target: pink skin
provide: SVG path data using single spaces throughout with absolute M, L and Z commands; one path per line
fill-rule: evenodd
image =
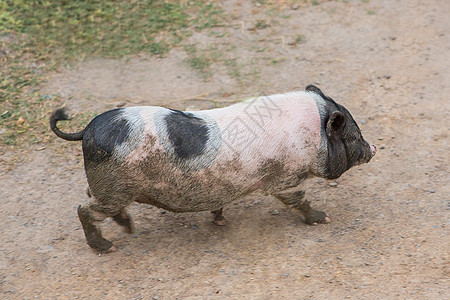
M 274 95 L 263 97 L 256 103 L 251 99 L 225 108 L 211 110 L 202 112 L 214 118 L 222 132 L 222 136 L 225 142 L 218 154 L 216 162 L 231 160 L 237 152 L 244 168 L 244 173 L 250 174 L 256 171 L 259 162 L 269 159 L 283 159 L 288 169 L 300 169 L 304 166 L 315 166 L 315 158 L 320 142 L 320 117 L 315 103 L 307 93 L 294 93 Z M 241 124 L 237 142 L 230 141 L 227 131 L 230 125 Z M 250 144 L 246 145 L 245 140 L 253 140 Z M 233 151 L 225 143 L 231 144 Z M 263 125 L 258 127 L 258 123 Z M 270 112 L 266 107 L 269 106 Z
M 191 112 L 195 114 L 207 115 L 216 121 L 224 140 L 213 165 L 208 169 L 214 173 L 219 173 L 218 177 L 232 177 L 235 183 L 248 187 L 248 192 L 264 188 L 264 182 L 259 178 L 255 178 L 251 175 L 256 173 L 260 162 L 270 159 L 281 160 L 285 162 L 285 169 L 294 171 L 304 169 L 309 172 L 315 173 L 315 163 L 316 155 L 320 142 L 320 117 L 315 103 L 307 92 L 293 92 L 286 94 L 272 95 L 268 97 L 263 97 L 257 103 L 250 99 L 228 107 L 204 111 Z M 164 148 L 158 140 L 150 148 L 147 141 L 127 155 L 126 161 L 130 164 L 141 160 L 157 151 L 164 152 Z M 156 132 L 153 116 L 158 107 L 137 107 L 145 125 L 145 131 L 152 133 Z M 238 154 L 242 169 L 238 174 L 230 169 L 230 174 L 224 175 L 222 169 L 215 169 L 221 164 L 228 164 Z M 238 125 L 237 131 L 229 136 L 226 131 L 234 125 Z M 229 140 L 237 136 L 237 141 Z M 253 140 L 248 144 L 244 141 Z M 154 183 L 163 185 L 165 183 Z
M 376 154 L 377 150 L 375 146 L 374 145 L 370 145 L 371 153 L 372 151 L 372 156 L 374 156 Z

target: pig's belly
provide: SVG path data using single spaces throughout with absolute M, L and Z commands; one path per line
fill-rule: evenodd
M 137 202 L 150 204 L 160 208 L 175 212 L 188 212 L 211 211 L 220 209 L 240 196 L 239 193 L 228 193 L 216 190 L 202 191 L 197 190 L 183 194 L 181 191 L 172 191 L 152 189 L 143 193 L 136 199 Z
M 216 210 L 231 202 L 246 193 L 253 180 L 251 177 L 236 177 L 236 174 L 229 174 L 226 172 L 218 172 L 214 170 L 206 170 L 190 172 L 185 172 L 178 170 L 165 170 L 159 169 L 159 172 L 152 174 L 141 172 L 132 180 L 135 186 L 134 191 L 134 201 L 151 204 L 170 211 L 181 212 L 190 212 Z

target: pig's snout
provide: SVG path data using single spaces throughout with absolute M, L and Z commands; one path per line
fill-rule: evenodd
M 372 157 L 376 154 L 377 150 L 376 146 L 372 145 L 370 145 L 370 149 L 371 151 Z

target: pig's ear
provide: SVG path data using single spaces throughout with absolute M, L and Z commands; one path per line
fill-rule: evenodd
M 330 137 L 335 136 L 340 133 L 345 124 L 345 117 L 343 113 L 339 111 L 334 111 L 329 119 L 327 123 L 326 131 L 328 136 Z
M 314 92 L 320 96 L 324 99 L 326 99 L 326 97 L 323 93 L 317 86 L 313 85 L 310 85 L 306 86 L 306 91 L 310 91 Z

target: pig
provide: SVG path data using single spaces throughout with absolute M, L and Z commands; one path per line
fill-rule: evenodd
M 50 118 L 50 127 L 57 136 L 68 141 L 82 141 L 85 171 L 88 183 L 89 202 L 78 206 L 78 214 L 88 245 L 100 254 L 118 250 L 102 236 L 99 223 L 110 216 L 129 233 L 133 233 L 134 227 L 126 208 L 132 202 L 146 203 L 173 212 L 189 212 L 212 211 L 216 225 L 226 225 L 222 213 L 223 207 L 233 201 L 257 190 L 273 196 L 302 214 L 306 224 L 329 223 L 330 219 L 326 213 L 311 207 L 300 184 L 306 179 L 314 176 L 330 179 L 336 179 L 353 166 L 369 162 L 376 152 L 376 148 L 365 141 L 357 124 L 348 110 L 323 93 L 317 86 L 309 85 L 306 90 L 252 98 L 227 107 L 201 111 L 184 111 L 154 106 L 144 106 L 113 109 L 97 116 L 81 131 L 74 133 L 66 133 L 57 128 L 57 121 L 69 120 L 65 108 L 55 109 Z

